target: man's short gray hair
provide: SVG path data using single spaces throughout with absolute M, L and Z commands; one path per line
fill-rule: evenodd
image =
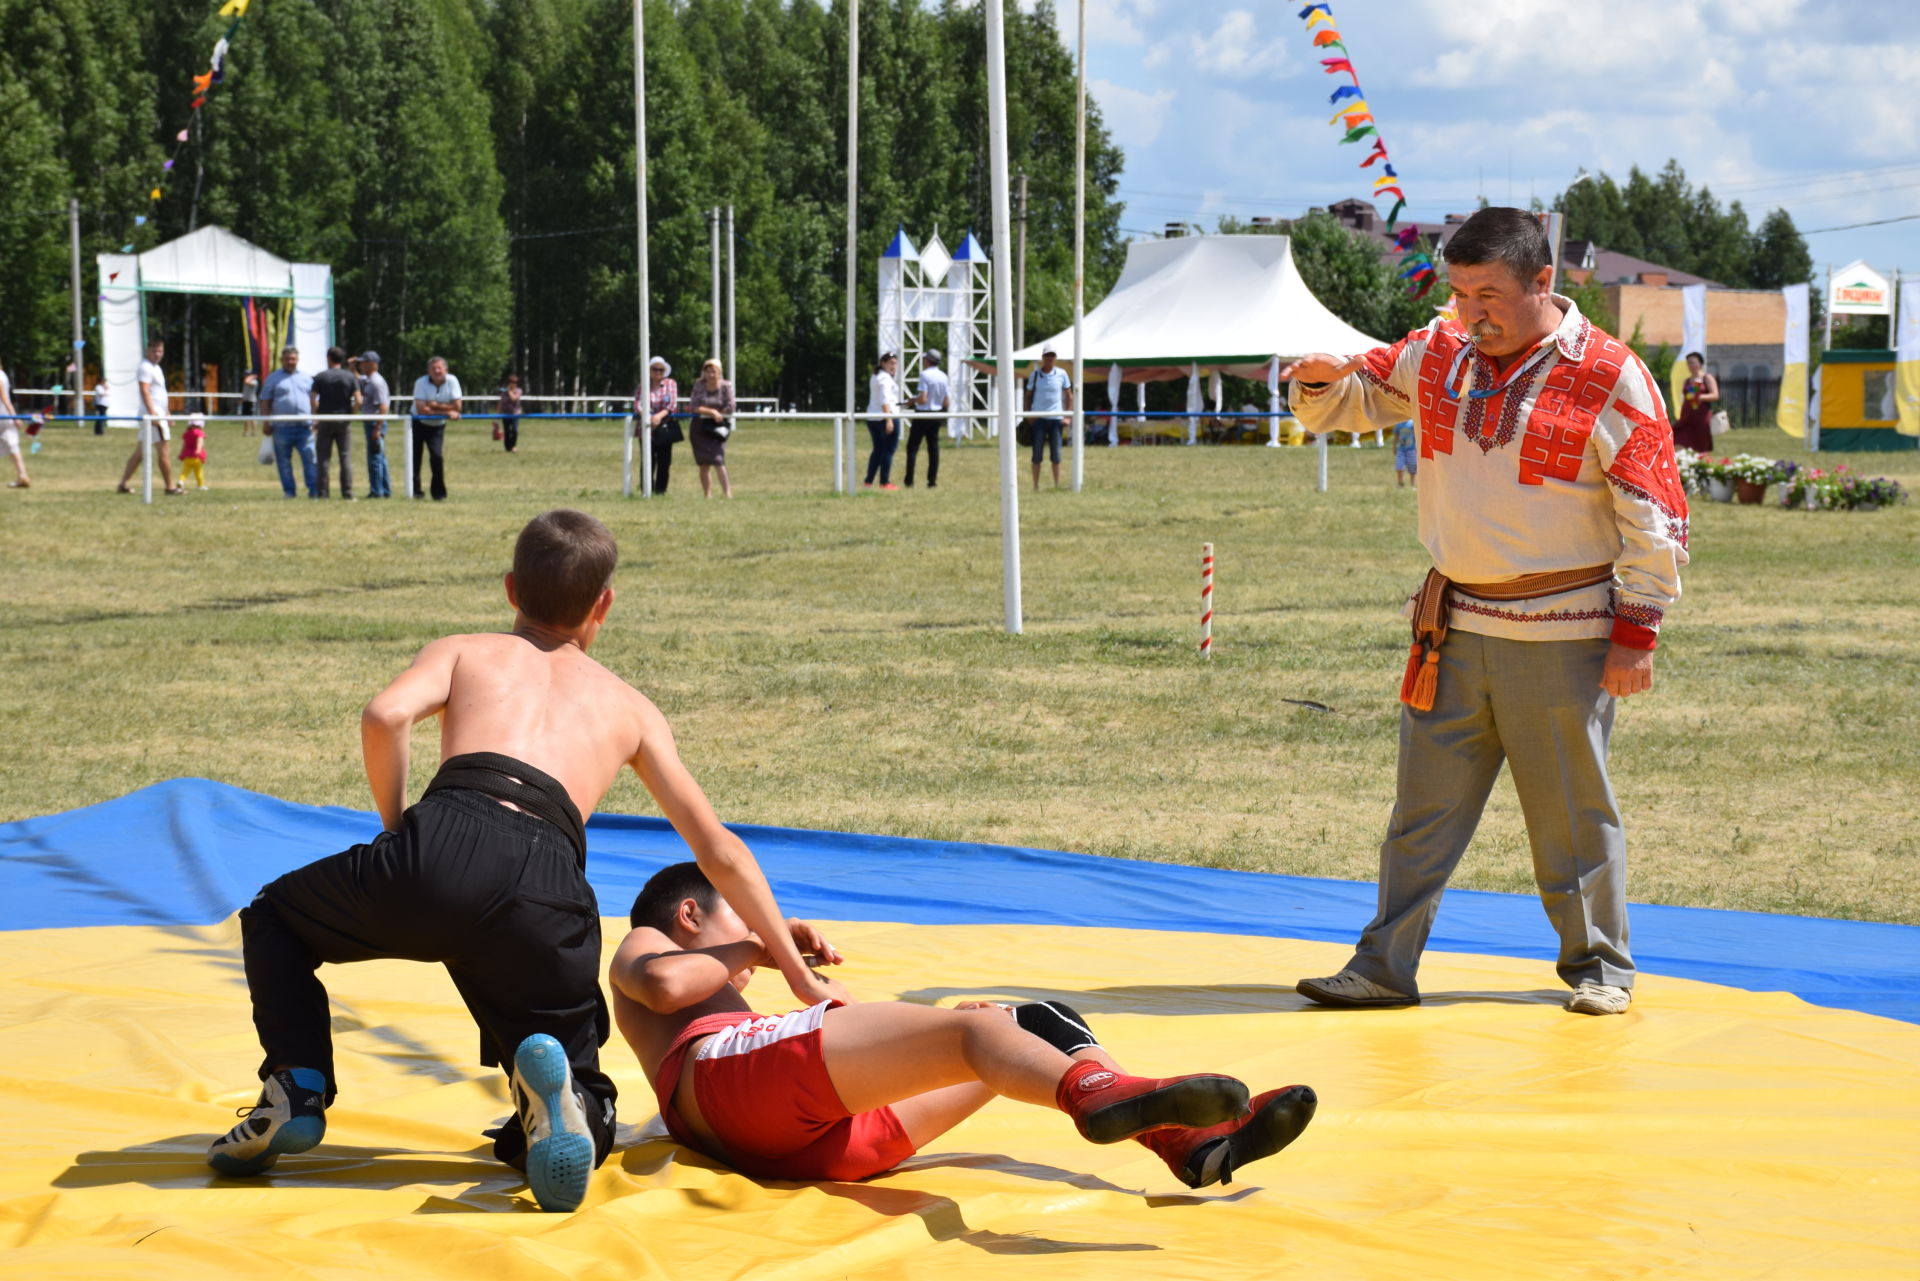
M 1505 266 L 1522 285 L 1531 285 L 1540 272 L 1552 264 L 1552 249 L 1538 219 L 1526 211 L 1509 207 L 1488 207 L 1477 211 L 1445 242 L 1443 257 L 1447 264 L 1473 266 L 1497 262 Z
M 445 357 L 438 355 L 433 355 L 428 358 L 428 365 L 437 362 L 444 364 L 448 363 Z
M 288 344 L 282 347 L 281 355 L 291 353 L 298 355 L 300 350 L 293 344 Z

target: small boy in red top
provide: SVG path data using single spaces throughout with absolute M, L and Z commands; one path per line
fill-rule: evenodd
M 209 488 L 205 482 L 203 471 L 206 456 L 204 415 L 196 413 L 190 416 L 187 430 L 183 436 L 179 457 L 182 471 L 181 482 L 183 487 L 190 479 L 200 491 Z

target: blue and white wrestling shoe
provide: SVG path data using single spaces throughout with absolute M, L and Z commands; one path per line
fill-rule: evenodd
M 244 1119 L 209 1147 L 207 1163 L 222 1175 L 241 1177 L 260 1174 L 272 1166 L 280 1155 L 307 1151 L 321 1142 L 325 1132 L 324 1101 L 327 1081 L 321 1072 L 303 1067 L 276 1071 L 264 1080 L 258 1104 L 242 1111 Z
M 543 1211 L 573 1211 L 582 1203 L 595 1162 L 595 1147 L 581 1097 L 575 1088 L 564 1048 L 551 1036 L 536 1033 L 523 1041 L 514 1055 L 513 1089 L 516 1107 L 528 1141 L 525 1171 L 529 1186 Z

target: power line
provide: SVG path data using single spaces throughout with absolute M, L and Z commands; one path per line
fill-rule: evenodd
M 1910 214 L 1892 218 L 1803 231 L 1799 233 L 1803 236 L 1828 232 L 1878 226 L 1918 219 L 1920 219 L 1920 214 Z

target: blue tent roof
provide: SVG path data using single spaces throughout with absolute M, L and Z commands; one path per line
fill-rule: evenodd
M 919 253 L 901 226 L 892 240 L 882 254 L 883 259 L 897 259 L 918 260 Z

